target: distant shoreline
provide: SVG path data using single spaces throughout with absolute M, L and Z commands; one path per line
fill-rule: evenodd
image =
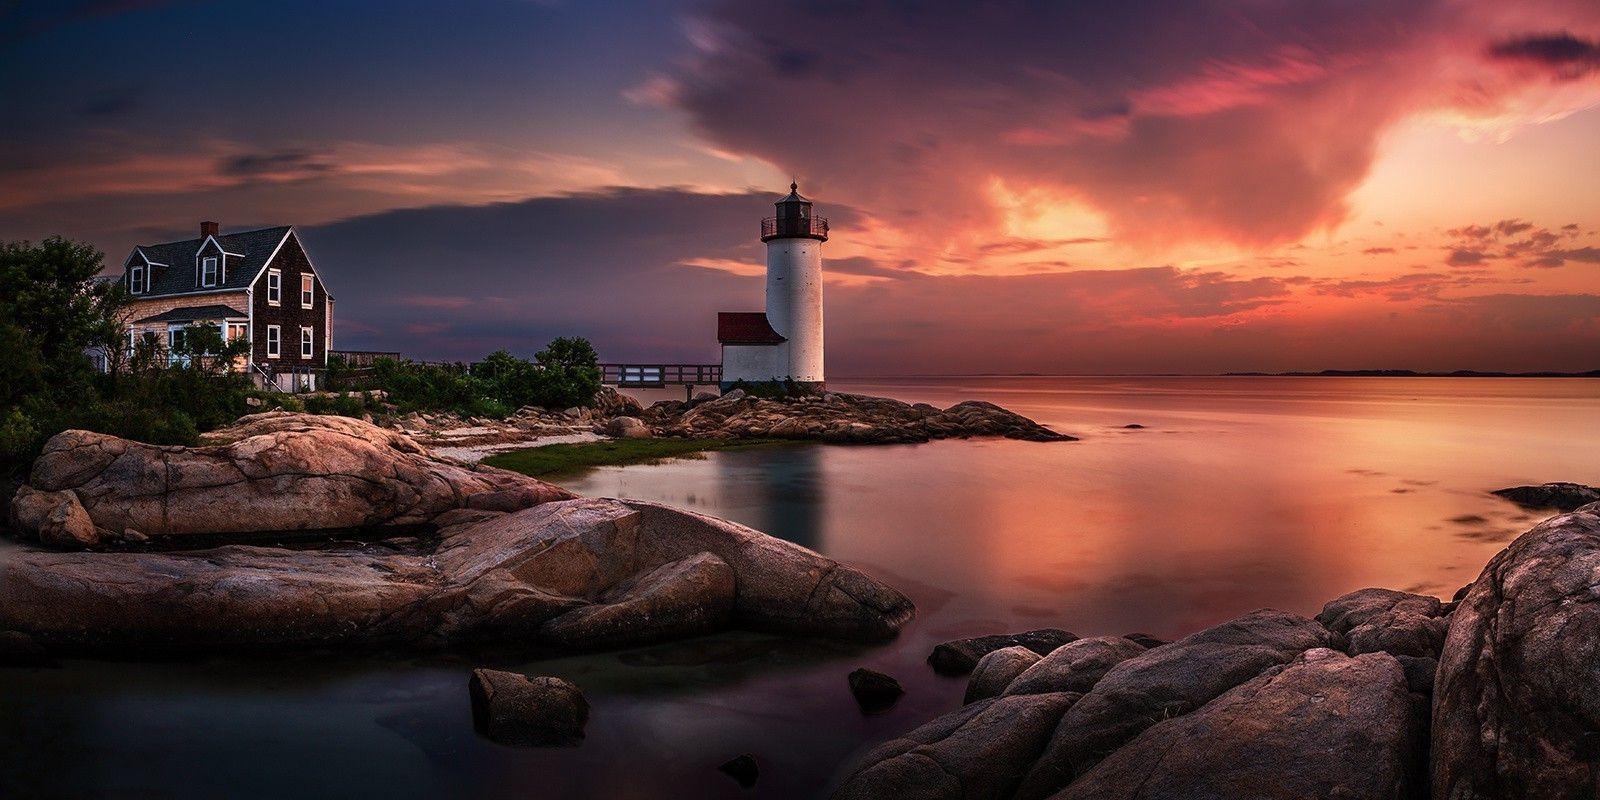
M 1409 370 L 1324 370 L 1317 372 L 1236 372 L 1222 373 L 1223 377 L 1416 377 L 1443 378 L 1600 378 L 1600 369 L 1584 372 L 1501 372 L 1460 370 L 1448 372 L 1421 372 Z
M 991 378 L 1191 378 L 1238 377 L 1380 377 L 1427 378 L 1600 378 L 1600 369 L 1581 372 L 1538 371 L 1534 372 L 1508 372 L 1461 370 L 1446 372 L 1430 372 L 1394 369 L 1344 370 L 1276 372 L 1250 371 L 1217 373 L 1051 373 L 1029 372 L 884 375 L 870 376 L 841 376 L 830 379 L 836 382 L 918 379 Z

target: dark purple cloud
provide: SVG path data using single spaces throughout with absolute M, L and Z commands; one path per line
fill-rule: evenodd
M 1600 41 L 1586 39 L 1575 36 L 1568 31 L 1526 35 L 1498 42 L 1489 48 L 1490 58 L 1545 68 L 1561 80 L 1574 80 L 1600 70 Z

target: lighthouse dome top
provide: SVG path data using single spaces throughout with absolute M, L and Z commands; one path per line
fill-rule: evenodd
M 812 215 L 813 201 L 799 194 L 797 184 L 791 182 L 790 193 L 776 202 L 776 215 L 762 220 L 762 242 L 790 238 L 805 238 L 826 241 L 828 237 L 828 220 Z
M 813 201 L 799 194 L 797 190 L 797 182 L 791 182 L 790 191 L 788 195 L 777 201 L 777 205 L 793 204 L 805 204 L 810 205 Z

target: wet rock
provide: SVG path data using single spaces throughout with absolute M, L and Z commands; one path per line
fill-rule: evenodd
M 759 764 L 753 755 L 747 753 L 738 756 L 720 765 L 717 769 L 733 778 L 742 787 L 747 789 L 755 786 L 759 778 Z
M 1593 504 L 1547 520 L 1521 536 L 1491 560 L 1453 613 L 1435 681 L 1432 735 L 1433 796 L 1442 800 L 1458 798 L 1591 798 L 1600 781 L 1595 732 L 1600 726 L 1600 601 L 1595 575 L 1600 574 L 1600 504 Z
M 1061 645 L 1077 640 L 1077 635 L 1058 629 L 1038 629 L 1020 633 L 991 635 L 949 641 L 937 645 L 926 659 L 936 672 L 945 675 L 964 675 L 972 672 L 981 658 L 988 653 L 1007 647 L 1020 645 L 1044 656 Z
M 881 798 L 918 798 L 922 800 L 957 800 L 961 798 L 1011 798 L 1018 782 L 1068 708 L 1079 698 L 1072 693 L 1005 696 L 979 701 L 915 729 L 902 738 L 892 740 L 871 750 L 834 793 L 834 800 L 877 800 Z
M 41 667 L 54 665 L 54 661 L 45 649 L 26 634 L 18 631 L 0 631 L 0 667 Z
M 521 674 L 477 668 L 473 673 L 469 684 L 475 728 L 486 737 L 503 744 L 527 746 L 576 745 L 582 741 L 589 714 L 589 706 L 580 689 L 568 681 L 554 677 L 529 677 Z
M 1131 423 L 1121 426 L 1125 429 L 1130 429 L 1135 430 L 1139 429 L 1143 429 L 1146 427 L 1144 425 L 1136 423 Z
M 1196 633 L 1171 644 L 1146 651 L 1111 668 L 1063 718 L 1052 739 L 1023 783 L 1021 798 L 1047 798 L 1157 721 L 1187 714 L 1230 689 L 1253 678 L 1269 668 L 1288 663 L 1308 649 L 1343 645 L 1337 636 L 1315 621 L 1280 611 L 1262 610 Z
M 1305 798 L 1366 798 L 1384 800 L 1411 796 L 1426 783 L 1426 769 L 1419 748 L 1424 732 L 1413 714 L 1403 672 L 1393 657 L 1381 653 L 1351 657 L 1326 649 L 1313 649 L 1284 669 L 1271 671 L 1233 688 L 1188 715 L 1159 722 L 1116 751 L 1054 797 L 1063 800 L 1155 800 L 1169 798 L 1231 798 L 1239 800 L 1301 800 Z
M 1169 640 L 1162 639 L 1142 632 L 1124 634 L 1124 638 L 1141 645 L 1146 649 L 1161 646 L 1170 643 Z
M 865 668 L 859 668 L 849 673 L 848 682 L 851 693 L 864 713 L 879 713 L 893 706 L 905 692 L 896 679 L 886 674 Z
M 1492 493 L 1529 509 L 1555 509 L 1562 512 L 1571 512 L 1586 504 L 1600 502 L 1600 488 L 1574 483 L 1560 482 L 1521 486 L 1497 490 Z
M 1089 692 L 1112 668 L 1123 662 L 1146 652 L 1147 648 L 1125 637 L 1104 636 L 1081 639 L 1061 646 L 1042 658 L 1018 676 L 1005 689 L 1005 694 L 1032 694 L 1067 691 L 1081 693 Z
M 968 703 L 1002 694 L 1014 679 L 1040 660 L 1041 656 L 1025 647 L 1019 645 L 999 649 L 984 655 L 975 667 L 969 680 L 963 702 Z

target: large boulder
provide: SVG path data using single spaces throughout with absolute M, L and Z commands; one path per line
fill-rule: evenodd
M 1589 503 L 1600 502 L 1600 488 L 1569 482 L 1554 482 L 1544 484 L 1519 486 L 1497 490 L 1492 493 L 1526 508 L 1533 509 L 1555 509 L 1562 512 L 1571 512 Z
M 1439 800 L 1514 798 L 1593 798 L 1600 786 L 1596 730 L 1600 731 L 1600 578 L 1600 502 L 1547 520 L 1524 534 L 1491 560 L 1454 611 L 1435 680 L 1432 737 L 1433 797 Z
M 34 465 L 13 523 L 19 534 L 58 546 L 83 546 L 108 541 L 201 536 L 243 539 L 312 532 L 426 525 L 444 511 L 467 507 L 506 511 L 572 497 L 571 493 L 528 476 L 434 456 L 407 436 L 347 417 L 270 412 L 243 417 L 233 426 L 208 434 L 209 446 L 190 448 L 147 445 L 89 431 L 72 430 L 53 436 Z
M 1073 693 L 1046 694 L 1007 696 L 979 701 L 915 729 L 904 737 L 887 742 L 868 752 L 832 796 L 836 800 L 874 800 L 888 797 L 921 800 L 957 800 L 963 798 L 1009 798 L 1066 710 L 1079 698 Z
M 560 651 L 632 644 L 735 626 L 771 632 L 869 640 L 891 638 L 915 611 L 905 596 L 850 567 L 739 525 L 654 504 L 577 499 L 546 503 L 512 513 L 464 508 L 435 517 L 440 539 L 431 551 L 409 552 L 383 547 L 296 550 L 240 545 L 176 552 L 59 552 L 8 542 L 0 543 L 0 629 L 23 632 L 52 650 L 120 654 L 135 650 L 201 650 L 337 643 L 379 643 L 442 646 L 481 641 L 508 642 Z
M 578 687 L 566 680 L 554 677 L 529 677 L 521 674 L 478 668 L 473 672 L 469 686 L 475 728 L 490 739 L 503 744 L 530 746 L 574 745 L 582 741 L 590 710 L 589 704 Z
M 1423 737 L 1421 720 L 1413 713 L 1402 669 L 1393 657 L 1379 653 L 1351 657 L 1326 649 L 1311 649 L 1286 668 L 1273 669 L 1222 694 L 1195 712 L 1154 724 L 1053 797 L 1057 800 L 1165 800 L 1169 798 L 1229 798 L 1233 800 L 1303 800 L 1310 797 L 1349 800 L 1394 800 L 1413 796 L 1426 782 L 1426 766 L 1420 747 Z
M 1228 690 L 1259 675 L 1268 668 L 1290 662 L 1308 649 L 1342 646 L 1338 636 L 1315 621 L 1281 611 L 1261 610 L 1146 652 L 1115 665 L 1063 717 L 1050 742 L 1024 782 L 1020 797 L 1041 798 L 1050 796 L 1156 722 L 1194 711 Z

